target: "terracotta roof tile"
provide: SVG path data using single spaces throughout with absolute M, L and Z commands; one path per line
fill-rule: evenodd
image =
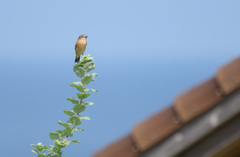
M 137 157 L 139 154 L 138 148 L 136 147 L 132 141 L 131 135 L 128 135 L 126 136 L 105 148 L 101 150 L 94 155 L 94 157 Z
M 171 106 L 145 120 L 134 127 L 132 134 L 128 135 L 96 153 L 93 157 L 136 157 L 140 155 L 140 152 L 144 152 L 171 134 L 183 125 L 211 108 L 220 102 L 224 97 L 240 87 L 240 57 L 229 64 L 223 67 L 217 72 L 217 76 L 208 80 L 184 93 L 177 97 L 173 106 Z
M 216 78 L 218 82 L 222 88 L 225 94 L 229 94 L 233 91 L 239 87 L 240 87 L 240 58 L 237 59 L 233 61 L 229 64 L 223 67 L 217 72 L 217 76 Z
M 187 92 L 183 94 L 176 98 L 174 106 L 181 119 L 183 123 L 186 123 L 210 108 L 222 100 L 223 96 L 222 90 L 218 87 L 214 78 L 203 83 L 198 86 L 191 89 Z
M 133 130 L 133 138 L 139 147 L 141 151 L 145 151 L 146 150 L 167 136 L 171 133 L 176 130 L 181 126 L 179 117 L 177 116 L 173 110 L 172 105 L 164 110 L 152 116 L 146 120 L 135 126 Z

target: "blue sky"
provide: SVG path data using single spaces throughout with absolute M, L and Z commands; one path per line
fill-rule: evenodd
M 84 34 L 88 35 L 88 44 L 85 54 L 91 54 L 95 59 L 96 67 L 94 71 L 99 75 L 93 83 L 89 84 L 89 88 L 99 89 L 99 93 L 93 93 L 87 100 L 96 104 L 88 107 L 81 116 L 89 116 L 91 120 L 82 122 L 81 126 L 86 131 L 74 133 L 74 139 L 80 140 L 81 144 L 71 144 L 65 149 L 64 156 L 89 156 L 106 145 L 130 132 L 133 126 L 142 120 L 173 103 L 175 97 L 182 92 L 195 85 L 213 76 L 220 67 L 240 55 L 240 13 L 239 9 L 240 1 L 234 0 L 225 1 L 221 0 L 204 1 L 200 0 L 192 1 L 152 1 L 132 0 L 112 1 L 108 0 L 82 1 L 73 0 L 67 1 L 31 1 L 1 0 L 0 5 L 0 17 L 1 21 L 0 30 L 0 85 L 1 111 L 0 109 L 1 135 L 0 148 L 2 156 L 23 156 L 28 157 L 37 155 L 31 153 L 31 144 L 41 142 L 45 144 L 53 144 L 48 135 L 48 133 L 63 128 L 57 124 L 58 120 L 65 121 L 68 117 L 61 111 L 72 109 L 72 104 L 66 100 L 66 97 L 74 97 L 78 91 L 68 85 L 78 79 L 72 71 L 75 56 L 74 45 L 79 35 Z

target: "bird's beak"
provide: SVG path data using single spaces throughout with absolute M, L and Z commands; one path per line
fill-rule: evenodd
M 87 38 L 89 36 L 84 37 Z

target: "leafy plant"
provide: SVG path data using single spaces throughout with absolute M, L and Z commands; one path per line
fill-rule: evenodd
M 34 147 L 37 149 L 32 150 L 32 152 L 38 154 L 38 157 L 62 157 L 63 148 L 70 144 L 71 142 L 74 143 L 81 143 L 77 140 L 68 140 L 68 138 L 73 136 L 73 132 L 76 131 L 83 131 L 83 129 L 75 126 L 77 126 L 81 124 L 81 119 L 90 120 L 90 118 L 88 117 L 81 117 L 80 114 L 81 113 L 86 109 L 86 105 L 92 105 L 95 103 L 82 101 L 85 99 L 89 97 L 90 95 L 89 93 L 85 93 L 91 91 L 96 92 L 98 91 L 94 89 L 90 89 L 86 88 L 86 85 L 93 81 L 97 75 L 96 73 L 88 74 L 87 73 L 94 69 L 95 69 L 95 63 L 93 62 L 93 58 L 91 58 L 89 53 L 88 55 L 82 57 L 82 59 L 78 62 L 80 63 L 75 64 L 73 70 L 76 74 L 77 76 L 81 78 L 81 81 L 72 82 L 69 86 L 74 87 L 81 93 L 77 93 L 77 97 L 67 98 L 67 100 L 68 100 L 74 104 L 74 107 L 70 110 L 63 110 L 64 113 L 69 116 L 69 120 L 65 122 L 58 121 L 58 124 L 64 127 L 64 129 L 60 130 L 56 130 L 56 132 L 50 132 L 49 135 L 51 139 L 56 141 L 52 142 L 56 145 L 51 145 L 47 146 L 42 144 L 43 143 L 39 143 L 36 145 L 32 144 L 30 145 Z

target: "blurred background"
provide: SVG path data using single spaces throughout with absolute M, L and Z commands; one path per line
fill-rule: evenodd
M 239 9 L 240 1 L 236 0 L 184 1 L 160 1 L 124 0 L 120 1 L 102 0 L 87 1 L 73 0 L 68 1 L 56 0 L 49 1 L 1 0 L 0 5 L 0 87 L 0 111 L 1 133 L 0 148 L 1 156 L 23 156 L 28 157 L 37 155 L 30 152 L 34 148 L 29 145 L 41 142 L 46 145 L 53 144 L 48 134 L 63 127 L 57 124 L 58 120 L 65 121 L 69 118 L 62 111 L 72 109 L 73 104 L 65 99 L 76 96 L 77 90 L 69 86 L 70 83 L 79 79 L 72 70 L 75 57 L 74 47 L 79 35 L 84 34 L 88 35 L 88 44 L 85 54 L 90 54 L 95 59 L 96 67 L 94 71 L 99 75 L 94 82 L 90 83 L 87 87 L 97 89 L 99 93 L 92 93 L 86 100 L 96 104 L 87 107 L 82 116 L 89 116 L 91 121 L 82 121 L 80 127 L 86 130 L 82 132 L 75 132 L 73 139 L 80 140 L 80 144 L 71 144 L 65 148 L 64 156 L 82 156 L 87 157 L 108 144 L 130 132 L 134 125 L 160 110 L 173 103 L 175 97 L 189 88 L 215 75 L 218 68 L 240 55 L 240 13 Z

